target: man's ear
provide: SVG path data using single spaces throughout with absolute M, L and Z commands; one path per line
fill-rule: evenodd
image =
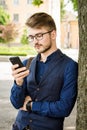
M 55 30 L 54 29 L 51 33 L 51 38 L 54 39 L 56 38 L 56 34 L 57 35 Z

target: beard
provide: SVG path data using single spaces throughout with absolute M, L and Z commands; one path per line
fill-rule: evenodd
M 44 44 L 36 43 L 34 47 L 36 49 L 37 53 L 45 53 L 51 49 L 52 45 L 51 37 L 48 43 L 47 41 L 47 44 Z
M 44 53 L 50 50 L 52 45 L 51 41 L 49 44 L 44 46 L 45 45 L 40 44 L 36 43 L 38 44 L 35 44 L 35 48 L 38 53 Z

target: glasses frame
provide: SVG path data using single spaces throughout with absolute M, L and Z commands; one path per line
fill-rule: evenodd
M 34 35 L 29 35 L 27 38 L 29 41 L 29 42 L 33 42 L 34 40 L 35 39 L 39 41 L 43 39 L 43 35 L 48 34 L 46 33 L 50 33 L 54 30 L 52 30 L 42 33 L 38 33 L 33 36 Z M 29 37 L 32 37 L 30 40 L 29 39 Z M 41 35 L 40 37 L 38 36 Z

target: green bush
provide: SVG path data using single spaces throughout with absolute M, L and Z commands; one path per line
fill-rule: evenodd
M 36 52 L 33 47 L 31 47 L 28 45 L 23 45 L 19 47 L 15 46 L 17 47 L 13 47 L 1 46 L 0 47 L 0 55 L 13 55 L 16 56 L 14 55 L 18 56 L 16 55 L 21 56 L 34 55 L 36 55 Z

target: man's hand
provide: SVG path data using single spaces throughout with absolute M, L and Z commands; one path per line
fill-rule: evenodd
M 15 80 L 17 85 L 22 86 L 23 82 L 23 80 L 27 75 L 28 77 L 29 72 L 30 71 L 25 68 L 27 67 L 24 67 L 18 68 L 18 64 L 14 64 L 16 65 L 12 65 L 12 76 L 14 77 L 14 81 Z
M 24 103 L 22 108 L 19 109 L 22 110 L 27 111 L 26 106 L 26 104 L 29 103 L 27 102 L 32 100 L 30 96 L 26 96 Z

